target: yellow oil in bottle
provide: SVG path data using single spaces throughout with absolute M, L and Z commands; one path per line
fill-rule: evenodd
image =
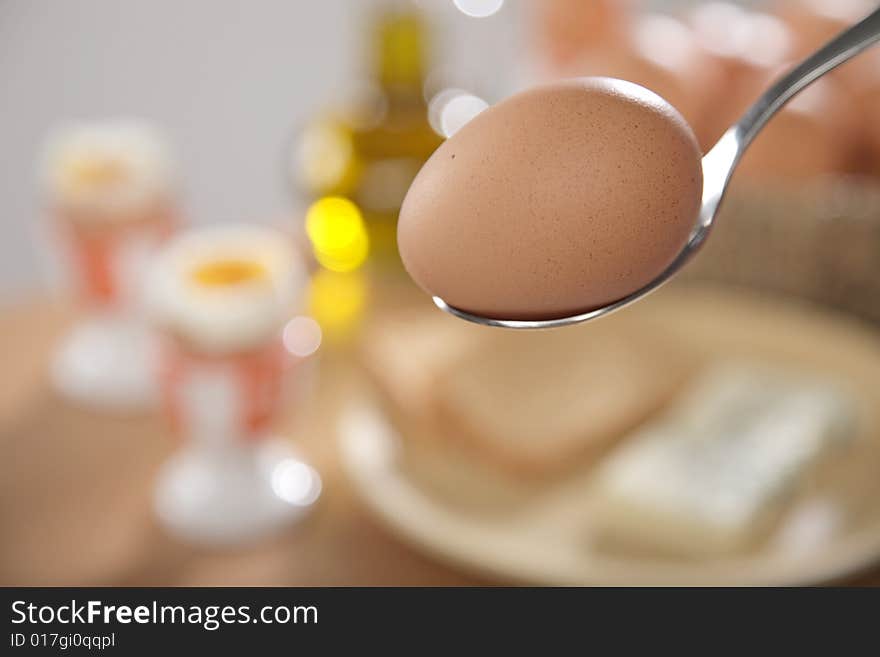
M 428 122 L 428 110 L 423 91 L 428 65 L 427 26 L 415 7 L 396 5 L 377 12 L 369 23 L 369 58 L 372 63 L 367 93 L 349 106 L 331 110 L 312 121 L 300 136 L 295 171 L 298 182 L 313 202 L 308 214 L 313 219 L 309 235 L 318 261 L 336 271 L 351 271 L 368 260 L 374 268 L 399 269 L 396 245 L 396 224 L 401 203 L 410 183 L 422 165 L 443 140 Z M 366 237 L 359 236 L 351 220 L 344 218 L 353 213 L 339 199 L 351 202 L 362 219 Z M 332 224 L 346 227 L 352 241 L 347 247 L 339 247 L 340 236 L 323 229 Z M 337 211 L 336 219 L 326 217 L 329 210 Z M 332 242 L 330 255 L 322 238 Z

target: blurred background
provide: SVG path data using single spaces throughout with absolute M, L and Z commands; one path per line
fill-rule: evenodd
M 292 203 L 305 204 L 309 198 L 292 189 L 284 168 L 284 145 L 314 116 L 347 99 L 371 71 L 370 52 L 376 38 L 369 26 L 370 14 L 381 5 L 370 0 L 332 1 L 305 8 L 298 3 L 271 0 L 254 9 L 237 2 L 147 2 L 123 8 L 111 1 L 85 1 L 58 7 L 13 0 L 0 5 L 3 49 L 0 65 L 10 94 L 3 106 L 0 139 L 5 151 L 0 179 L 4 225 L 1 279 L 5 297 L 43 285 L 31 229 L 43 202 L 34 187 L 39 155 L 48 131 L 60 121 L 123 116 L 145 117 L 161 124 L 172 141 L 179 159 L 187 209 L 195 223 L 269 219 L 290 213 Z M 461 76 L 460 81 L 497 100 L 517 85 L 522 6 L 512 3 L 485 23 L 469 19 L 450 2 L 423 2 L 421 6 L 431 18 L 430 50 L 439 54 L 434 63 Z
M 404 274 L 394 246 L 397 212 L 411 179 L 439 144 L 485 108 L 530 85 L 571 76 L 610 75 L 644 84 L 677 106 L 706 150 L 780 72 L 877 6 L 862 0 L 649 0 L 328 0 L 318 3 L 154 0 L 150 2 L 0 0 L 0 146 L 0 328 L 5 365 L 0 375 L 0 584 L 165 584 L 802 584 L 836 580 L 880 584 L 880 398 L 880 51 L 869 51 L 807 90 L 773 120 L 743 162 L 711 242 L 677 282 L 637 306 L 598 324 L 551 332 L 515 334 L 465 325 L 436 311 Z M 263 467 L 269 433 L 290 451 Z

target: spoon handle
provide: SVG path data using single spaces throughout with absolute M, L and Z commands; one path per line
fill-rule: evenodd
M 799 92 L 833 69 L 861 52 L 880 39 L 880 7 L 861 21 L 840 34 L 817 51 L 804 60 L 767 90 L 743 116 L 736 125 L 740 152 L 746 148 L 771 117 Z

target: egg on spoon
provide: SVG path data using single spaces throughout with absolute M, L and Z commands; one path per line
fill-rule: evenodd
M 623 298 L 656 278 L 681 252 L 695 226 L 702 195 L 701 151 L 693 132 L 679 112 L 660 96 L 637 84 L 609 78 L 580 78 L 538 87 L 516 95 L 479 114 L 436 150 L 413 182 L 403 204 L 398 225 L 398 243 L 403 262 L 413 279 L 428 292 L 458 309 L 488 317 L 511 319 L 551 319 L 577 314 Z

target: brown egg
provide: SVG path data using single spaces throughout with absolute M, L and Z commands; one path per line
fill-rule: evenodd
M 850 116 L 851 129 L 848 139 L 852 153 L 851 170 L 880 176 L 880 48 L 875 46 L 858 55 L 835 70 L 826 78 L 833 81 L 846 92 L 847 98 L 841 99 L 840 104 L 845 103 Z M 804 31 L 805 48 L 812 49 L 819 46 L 836 34 L 861 18 L 872 8 L 871 3 L 854 1 L 845 2 L 824 4 L 824 12 L 807 13 L 799 19 L 806 23 L 806 17 L 812 17 L 805 27 L 813 27 L 812 31 Z M 809 6 L 817 3 L 798 2 L 796 6 Z
M 545 0 L 538 4 L 538 13 L 535 23 L 538 27 L 538 45 L 553 67 L 564 66 L 581 56 L 586 52 L 612 47 L 622 33 L 628 17 L 629 0 L 591 0 L 587 2 L 580 0 Z
M 483 316 L 506 319 L 544 319 L 569 316 L 614 302 L 641 288 L 660 274 L 683 248 L 696 221 L 703 189 L 700 152 L 694 135 L 680 114 L 659 96 L 635 84 L 604 78 L 583 78 L 555 83 L 518 94 L 481 113 L 435 151 L 414 181 L 404 201 L 398 227 L 399 250 L 408 272 L 422 288 L 453 306 Z
M 758 136 L 745 154 L 734 176 L 736 180 L 748 178 L 761 183 L 799 182 L 820 176 L 847 171 L 852 153 L 852 119 L 847 91 L 833 80 L 825 79 L 816 82 L 801 93 L 776 115 Z
M 791 57 L 793 50 L 793 37 L 784 23 L 777 18 L 763 13 L 750 11 L 728 2 L 708 2 L 697 6 L 689 15 L 689 21 L 694 30 L 696 40 L 704 52 L 704 57 L 717 65 L 721 78 L 720 92 L 710 98 L 701 121 L 701 141 L 713 144 L 746 110 L 758 98 L 770 75 Z
M 861 53 L 832 72 L 830 76 L 847 86 L 850 91 L 858 97 L 864 94 L 870 94 L 880 86 L 880 46 L 875 45 Z
M 786 0 L 781 3 L 777 13 L 791 28 L 796 38 L 794 55 L 799 58 L 807 55 L 848 27 L 862 19 L 876 7 L 876 3 L 869 0 Z
M 852 79 L 859 84 L 848 86 L 854 97 L 849 106 L 854 114 L 853 123 L 859 128 L 861 139 L 855 138 L 861 148 L 859 153 L 861 168 L 880 177 L 880 48 L 875 47 L 859 56 L 849 64 L 859 74 Z
M 790 27 L 795 38 L 794 58 L 799 59 L 810 54 L 838 34 L 863 18 L 876 7 L 876 3 L 869 0 L 789 0 L 782 2 L 777 13 Z M 875 77 L 865 68 L 866 55 L 860 55 L 830 74 L 858 94 L 864 89 L 866 78 Z
M 880 177 L 880 90 L 870 98 L 870 102 L 863 107 L 866 114 L 870 115 L 872 121 L 868 126 L 868 131 L 866 143 L 867 147 L 867 153 L 865 154 L 867 161 L 865 165 L 869 173 L 874 175 Z

